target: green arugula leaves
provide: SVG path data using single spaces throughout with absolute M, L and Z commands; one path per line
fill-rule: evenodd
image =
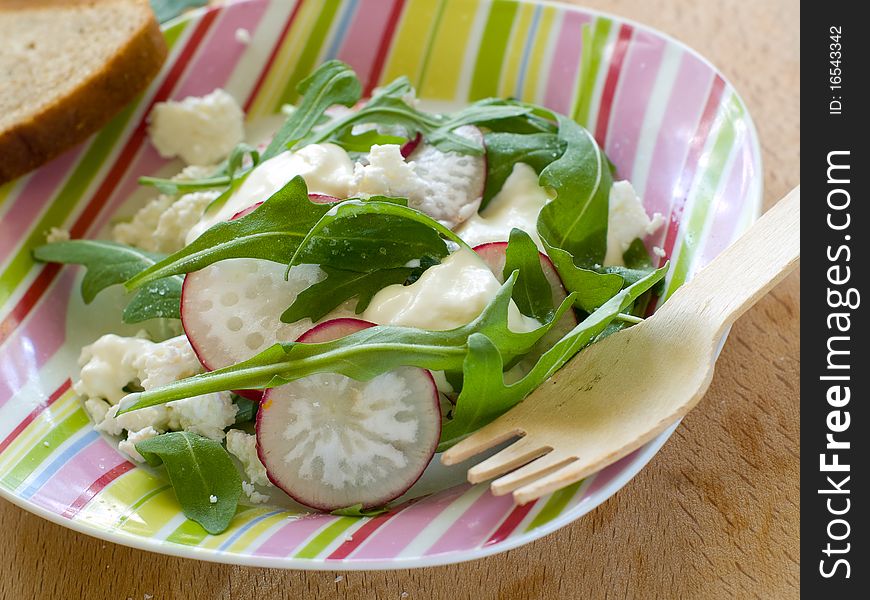
M 527 233 L 519 229 L 514 228 L 511 232 L 509 241 L 506 251 L 506 258 L 503 274 L 506 280 L 514 270 L 518 272 L 517 282 L 514 287 L 512 297 L 521 312 L 542 322 L 548 321 L 554 309 L 552 288 L 543 271 L 540 255 L 537 246 Z
M 107 241 L 81 239 L 50 243 L 35 248 L 32 253 L 37 261 L 84 265 L 87 270 L 81 285 L 81 295 L 86 304 L 92 302 L 98 293 L 110 286 L 123 283 L 138 273 L 159 263 L 165 256 L 121 244 Z M 155 318 L 179 318 L 179 309 L 182 281 L 181 277 L 170 277 L 151 281 L 144 285 L 133 295 L 122 313 L 124 323 L 136 323 Z
M 183 512 L 188 518 L 198 523 L 210 534 L 217 535 L 226 530 L 235 514 L 242 491 L 241 478 L 228 453 L 219 442 L 188 432 L 170 432 L 136 443 L 135 448 L 151 466 L 165 465 L 171 483 Z

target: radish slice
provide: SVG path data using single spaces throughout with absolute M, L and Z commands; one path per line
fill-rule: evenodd
M 333 196 L 316 193 L 309 193 L 308 196 L 309 200 L 313 203 L 320 204 L 329 204 L 339 202 L 342 200 Z M 230 220 L 234 220 L 246 216 L 251 213 L 264 202 L 258 202 L 234 214 Z
M 258 413 L 256 426 L 258 455 L 271 481 L 299 503 L 325 511 L 361 504 L 365 508 L 381 506 L 401 495 L 417 481 L 433 457 L 440 436 L 441 418 L 437 388 L 428 370 L 411 367 L 402 367 L 364 382 L 333 373 L 311 375 L 266 391 Z M 342 337 L 374 324 L 356 319 L 338 319 L 316 326 L 298 340 L 313 343 Z
M 452 228 L 476 214 L 481 202 L 486 182 L 486 162 L 485 155 L 473 155 L 454 152 L 443 152 L 428 144 L 422 142 L 407 157 L 418 177 L 426 183 L 421 198 L 409 198 L 412 207 L 422 211 Z M 484 140 L 482 132 L 475 126 L 466 125 L 456 129 L 454 133 L 483 145 Z
M 422 134 L 418 132 L 414 138 L 410 139 L 401 146 L 400 152 L 403 157 L 407 159 L 416 149 L 422 141 Z
M 506 261 L 506 253 L 508 242 L 489 242 L 472 248 L 483 260 L 488 266 L 499 282 L 504 283 L 504 268 Z M 568 295 L 555 267 L 549 258 L 544 254 L 539 252 L 540 260 L 543 272 L 551 287 L 553 304 L 556 308 L 566 299 Z M 579 323 L 573 310 L 569 310 L 565 314 L 544 337 L 541 341 L 556 341 L 561 338 Z
M 209 370 L 218 369 L 246 360 L 277 342 L 293 341 L 312 325 L 309 319 L 287 324 L 280 321 L 280 316 L 301 291 L 322 279 L 323 273 L 317 265 L 299 265 L 289 270 L 288 281 L 284 279 L 286 265 L 258 259 L 229 259 L 218 262 L 186 276 L 182 287 L 181 310 L 182 326 L 194 350 L 205 368 Z

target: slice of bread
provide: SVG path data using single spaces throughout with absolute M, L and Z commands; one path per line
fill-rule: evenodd
M 10 180 L 42 164 L 94 133 L 147 86 L 157 73 L 167 54 L 166 44 L 147 0 L 1 0 L 0 5 L 0 183 Z

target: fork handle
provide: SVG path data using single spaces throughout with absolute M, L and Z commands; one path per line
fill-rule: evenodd
M 718 340 L 732 323 L 795 268 L 800 259 L 800 186 L 797 186 L 750 227 L 748 231 L 715 258 L 687 283 L 676 290 L 657 312 L 689 311 L 701 318 L 712 330 L 714 340 Z

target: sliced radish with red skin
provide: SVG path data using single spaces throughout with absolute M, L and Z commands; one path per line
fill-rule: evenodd
M 506 253 L 508 242 L 489 242 L 472 248 L 484 261 L 498 280 L 504 283 L 504 268 L 506 261 Z M 552 300 L 554 308 L 559 306 L 567 298 L 568 294 L 553 263 L 545 254 L 539 252 L 540 261 L 544 275 L 550 285 L 552 293 Z M 561 338 L 579 323 L 573 309 L 568 311 L 541 340 L 555 341 Z
M 440 437 L 441 423 L 440 399 L 433 378 L 427 370 L 413 367 L 402 367 L 364 382 L 333 373 L 314 374 L 266 391 L 257 416 L 256 426 L 258 455 L 271 482 L 300 503 L 324 511 L 360 504 L 365 508 L 379 507 L 403 494 L 419 479 L 433 457 Z M 317 326 L 298 340 L 311 343 L 328 341 L 375 325 L 358 319 L 337 319 Z
M 420 210 L 452 228 L 458 225 L 477 213 L 485 189 L 487 172 L 485 154 L 479 155 L 463 154 L 456 152 L 444 152 L 424 142 L 407 156 L 407 160 L 413 167 L 416 173 L 426 184 L 421 197 L 410 197 L 409 202 L 413 208 Z M 483 145 L 484 137 L 480 129 L 474 126 L 468 125 L 455 129 L 454 133 Z
M 407 159 L 417 148 L 422 141 L 422 134 L 418 132 L 414 138 L 410 139 L 401 146 L 400 152 L 403 157 Z

